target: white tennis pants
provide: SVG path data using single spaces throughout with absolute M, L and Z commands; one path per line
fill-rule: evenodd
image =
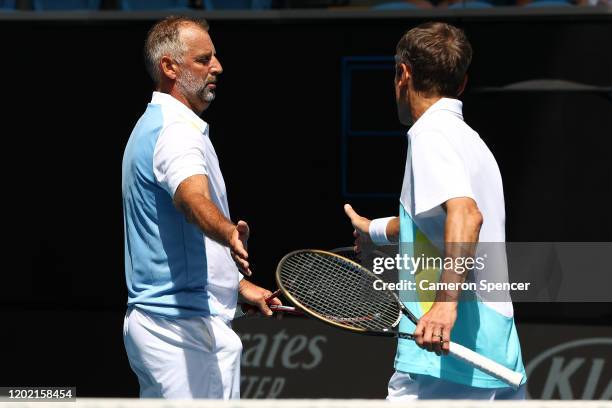
M 140 398 L 192 399 L 197 398 L 220 399 L 238 399 L 240 395 L 240 361 L 242 345 L 238 336 L 225 321 L 216 316 L 181 319 L 167 319 L 154 316 L 136 308 L 131 308 L 126 314 L 124 321 L 124 342 L 131 368 L 136 374 L 140 382 Z
M 456 383 L 425 375 L 410 374 L 398 371 L 395 371 L 389 382 L 387 400 L 394 401 L 402 401 L 422 399 L 467 399 L 490 400 L 521 400 L 525 399 L 525 385 L 520 386 L 517 390 L 510 387 L 500 388 L 479 388 Z

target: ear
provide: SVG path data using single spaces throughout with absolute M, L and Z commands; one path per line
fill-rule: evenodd
M 176 80 L 177 76 L 177 70 L 178 66 L 173 59 L 167 56 L 163 56 L 160 61 L 160 65 L 163 76 L 169 79 Z
M 396 65 L 396 80 L 399 87 L 407 86 L 412 74 L 410 67 L 407 64 L 403 63 L 399 63 L 401 64 Z
M 468 79 L 468 75 L 466 74 L 464 78 L 463 82 L 458 91 L 458 95 L 456 96 L 461 96 L 461 95 L 464 91 L 466 87 Z

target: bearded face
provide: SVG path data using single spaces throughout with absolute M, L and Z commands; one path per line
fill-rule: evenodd
M 211 74 L 204 78 L 199 77 L 189 70 L 183 70 L 177 79 L 177 84 L 187 99 L 197 99 L 209 105 L 215 98 L 216 82 L 217 80 Z

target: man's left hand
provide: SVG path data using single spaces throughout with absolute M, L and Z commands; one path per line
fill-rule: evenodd
M 446 302 L 435 302 L 427 313 L 421 317 L 414 333 L 416 343 L 421 347 L 429 351 L 432 351 L 439 355 L 442 354 L 446 355 L 449 351 L 450 335 L 457 316 L 457 302 L 448 301 Z
M 271 298 L 272 292 L 256 285 L 245 279 L 240 281 L 239 292 L 240 298 L 245 304 L 242 310 L 246 309 L 247 313 L 251 314 L 258 310 L 261 313 L 266 316 L 272 316 L 273 313 L 268 305 L 282 305 L 282 303 L 277 297 Z

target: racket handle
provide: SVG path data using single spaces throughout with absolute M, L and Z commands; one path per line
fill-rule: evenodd
M 450 341 L 449 348 L 449 354 L 454 356 L 469 364 L 517 389 L 523 380 L 523 375 L 510 369 L 471 350 L 459 344 Z
M 270 295 L 265 299 L 266 303 L 268 303 L 273 299 L 279 296 L 280 292 L 281 292 L 280 289 L 278 289 Z
M 299 310 L 298 310 L 294 307 L 289 306 L 277 305 L 269 305 L 269 308 L 274 312 L 282 312 L 295 315 L 298 316 L 303 316 L 303 313 Z

